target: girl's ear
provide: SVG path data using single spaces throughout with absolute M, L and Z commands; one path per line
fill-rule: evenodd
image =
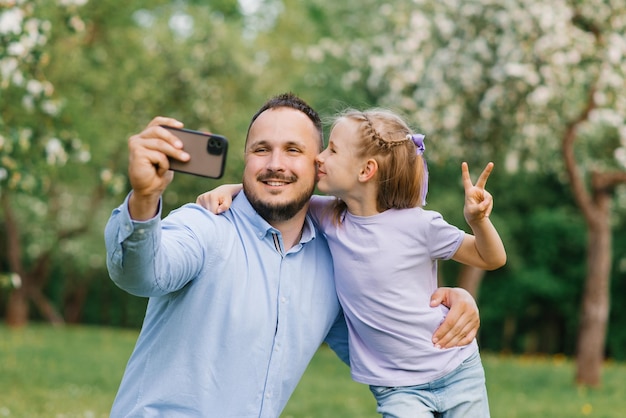
M 360 182 L 366 182 L 373 178 L 376 173 L 378 169 L 378 164 L 376 160 L 371 158 L 366 161 L 359 174 L 358 178 Z

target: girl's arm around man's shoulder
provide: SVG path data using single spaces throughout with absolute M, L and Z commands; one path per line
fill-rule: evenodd
M 332 196 L 318 195 L 312 195 L 310 201 L 309 209 L 309 213 L 315 222 L 319 224 L 322 219 L 326 216 L 330 216 L 330 208 L 336 200 L 336 198 Z

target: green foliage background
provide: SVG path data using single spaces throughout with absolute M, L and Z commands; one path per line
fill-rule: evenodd
M 20 169 L 35 171 L 44 188 L 20 191 L 1 183 L 0 193 L 8 195 L 19 216 L 26 263 L 52 241 L 48 235 L 62 224 L 87 219 L 88 232 L 63 241 L 53 250 L 52 265 L 45 292 L 61 312 L 81 323 L 137 328 L 142 322 L 146 301 L 121 292 L 107 279 L 102 231 L 111 210 L 121 202 L 128 190 L 126 140 L 159 114 L 181 119 L 188 128 L 209 130 L 225 135 L 231 140 L 225 177 L 217 182 L 178 174 L 164 196 L 165 213 L 223 182 L 238 182 L 242 171 L 242 146 L 249 118 L 265 99 L 278 92 L 295 91 L 327 117 L 344 107 L 388 106 L 408 115 L 416 127 L 426 124 L 403 104 L 419 86 L 404 84 L 403 95 L 394 96 L 393 74 L 376 75 L 376 68 L 364 58 L 386 50 L 377 34 L 401 33 L 408 28 L 401 12 L 419 3 L 430 16 L 437 14 L 437 2 L 398 2 L 396 11 L 381 7 L 379 2 L 260 0 L 256 9 L 242 9 L 237 1 L 100 0 L 64 9 L 55 2 L 29 1 L 38 17 L 52 23 L 45 49 L 46 63 L 37 68 L 54 86 L 54 96 L 63 102 L 63 111 L 55 117 L 23 111 L 19 92 L 2 89 L 2 135 L 8 138 L 12 123 L 63 133 L 69 138 L 78 138 L 92 156 L 87 163 L 72 162 L 55 168 L 45 165 L 45 152 L 19 154 Z M 451 146 L 441 132 L 428 133 L 431 179 L 428 208 L 440 211 L 451 223 L 464 227 L 460 163 L 466 155 L 474 175 L 491 158 L 498 164 L 487 186 L 496 199 L 493 219 L 505 242 L 510 259 L 504 268 L 486 275 L 479 294 L 482 324 L 479 339 L 483 350 L 520 353 L 574 353 L 585 263 L 586 229 L 557 164 L 526 171 L 506 170 L 506 151 L 517 147 L 513 129 L 504 118 L 487 126 L 468 126 L 482 115 L 470 108 L 465 114 L 467 142 Z M 626 227 L 624 223 L 625 193 L 620 188 L 615 201 L 611 312 L 606 355 L 617 360 L 626 360 Z M 614 129 L 607 129 L 608 145 L 578 150 L 598 162 L 615 163 L 600 152 L 619 142 Z M 560 157 L 553 147 L 522 151 L 527 161 L 558 161 Z M 443 284 L 454 285 L 458 267 L 452 263 L 442 263 Z M 0 273 L 9 273 L 5 239 L 0 242 Z M 11 284 L 3 279 L 0 290 L 0 313 L 4 312 Z M 502 111 L 514 113 L 521 104 L 515 96 Z M 95 209 L 88 204 L 101 188 L 106 193 Z M 54 218 L 47 211 L 52 201 L 61 208 Z M 6 219 L 0 211 L 0 230 L 5 237 Z M 443 107 L 428 111 L 444 114 L 451 109 Z M 31 320 L 43 319 L 34 309 Z M 593 2 L 579 1 L 584 10 Z M 428 86 L 434 96 L 437 86 Z

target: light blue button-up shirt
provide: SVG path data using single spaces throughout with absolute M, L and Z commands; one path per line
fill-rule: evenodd
M 132 221 L 128 211 L 128 199 L 113 212 L 105 230 L 109 273 L 114 282 L 129 293 L 150 298 L 141 332 L 126 369 L 111 412 L 111 417 L 278 417 L 320 344 L 326 340 L 344 361 L 348 361 L 347 332 L 335 291 L 331 256 L 325 238 L 317 232 L 308 215 L 300 243 L 285 252 L 280 233 L 254 211 L 244 194 L 240 192 L 228 212 L 217 216 L 194 204 L 186 205 L 160 220 L 160 210 L 155 218 L 144 222 Z

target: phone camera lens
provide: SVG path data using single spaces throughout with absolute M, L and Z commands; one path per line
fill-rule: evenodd
M 222 141 L 218 138 L 213 137 L 209 139 L 207 146 L 207 150 L 209 154 L 215 155 L 219 155 L 222 153 L 223 147 Z

